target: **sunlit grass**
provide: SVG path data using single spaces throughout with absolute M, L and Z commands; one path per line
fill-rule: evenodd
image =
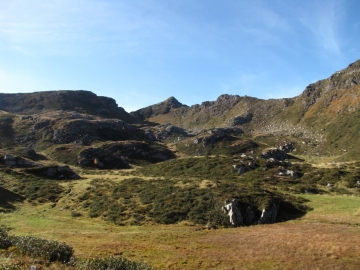
M 313 210 L 308 212 L 302 219 L 331 223 L 340 223 L 356 225 L 360 225 L 360 197 L 350 196 L 338 196 L 316 195 L 303 195 L 301 196 L 309 200 L 308 204 Z
M 207 230 L 200 226 L 185 223 L 173 225 L 117 226 L 99 218 L 91 219 L 86 216 L 75 218 L 71 217 L 71 209 L 64 209 L 62 204 L 53 208 L 51 203 L 33 205 L 26 202 L 14 212 L 5 214 L 0 212 L 0 224 L 9 227 L 11 234 L 20 235 L 32 235 L 43 238 L 65 242 L 73 246 L 77 257 L 85 259 L 120 254 L 132 260 L 141 260 L 158 269 L 290 269 L 304 269 L 309 265 L 330 269 L 340 265 L 346 269 L 354 269 L 360 262 L 358 248 L 354 243 L 360 243 L 359 213 L 360 198 L 349 196 L 336 196 L 304 195 L 309 200 L 308 205 L 314 209 L 299 220 L 269 225 L 212 230 Z

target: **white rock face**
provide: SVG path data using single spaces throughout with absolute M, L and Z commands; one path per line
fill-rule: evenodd
M 235 227 L 237 227 L 243 225 L 243 218 L 239 209 L 236 204 L 236 200 L 233 200 L 232 202 L 222 207 L 223 212 L 227 214 L 228 215 L 230 219 L 230 223 Z

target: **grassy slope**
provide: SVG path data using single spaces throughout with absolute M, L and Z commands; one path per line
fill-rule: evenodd
M 303 195 L 302 196 L 310 201 L 309 204 L 310 207 L 314 208 L 312 212 L 311 210 L 307 215 L 303 217 L 303 220 L 308 221 L 312 221 L 328 223 L 335 224 L 343 224 L 356 226 L 360 226 L 360 197 L 345 196 Z
M 52 208 L 50 204 L 34 206 L 26 203 L 20 208 L 14 212 L 9 214 L 0 213 L 0 224 L 12 228 L 11 234 L 26 235 L 30 234 L 44 238 L 60 240 L 70 244 L 74 247 L 76 256 L 86 258 L 122 253 L 127 257 L 134 260 L 142 260 L 158 269 L 291 269 L 313 269 L 318 268 L 325 269 L 356 269 L 360 262 L 359 255 L 360 231 L 359 225 L 360 217 L 360 198 L 348 196 L 328 196 L 306 195 L 310 205 L 314 210 L 299 220 L 271 225 L 262 226 L 242 227 L 233 229 L 203 230 L 199 227 L 182 224 L 175 225 L 139 226 L 120 227 L 98 220 L 86 218 L 72 218 L 69 210 L 62 210 L 58 207 Z M 7 262 L 7 258 L 1 257 L 1 263 Z

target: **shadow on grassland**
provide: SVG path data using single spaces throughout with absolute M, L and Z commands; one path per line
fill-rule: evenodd
M 25 198 L 24 197 L 6 189 L 2 187 L 0 187 L 0 211 L 4 211 L 7 212 L 15 210 L 16 208 L 14 204 L 14 203 L 19 202 L 23 202 Z

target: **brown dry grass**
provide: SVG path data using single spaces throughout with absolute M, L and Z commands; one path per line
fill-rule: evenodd
M 177 226 L 162 226 L 153 230 L 147 227 L 134 232 L 111 231 L 112 241 L 109 243 L 98 240 L 99 234 L 87 234 L 82 236 L 86 238 L 87 246 L 77 247 L 81 254 L 109 254 L 123 253 L 130 258 L 147 261 L 157 269 L 302 269 L 355 269 L 359 262 L 359 228 L 325 224 L 296 224 L 279 224 L 268 226 L 257 226 L 253 227 L 211 231 L 198 231 L 194 228 Z M 88 253 L 88 248 L 92 246 L 94 248 Z
M 11 214 L 0 214 L 0 223 L 11 227 L 14 234 L 30 234 L 44 238 L 60 240 L 70 244 L 75 248 L 75 256 L 85 258 L 118 254 L 122 254 L 133 260 L 142 260 L 157 269 L 357 269 L 360 264 L 360 229 L 359 225 L 360 218 L 355 208 L 353 213 L 343 213 L 341 222 L 331 223 L 337 212 L 341 213 L 341 208 L 334 209 L 329 206 L 320 208 L 311 212 L 300 220 L 272 225 L 263 225 L 228 229 L 208 230 L 201 227 L 191 226 L 185 224 L 171 225 L 143 226 L 139 227 L 133 226 L 120 227 L 104 222 L 100 219 L 78 218 L 71 218 L 70 210 L 62 210 L 58 207 L 52 208 L 48 204 L 35 207 L 25 204 L 22 208 Z M 313 203 L 321 205 L 327 198 L 308 195 L 310 199 L 315 198 Z M 359 198 L 354 198 L 354 202 L 358 202 Z

